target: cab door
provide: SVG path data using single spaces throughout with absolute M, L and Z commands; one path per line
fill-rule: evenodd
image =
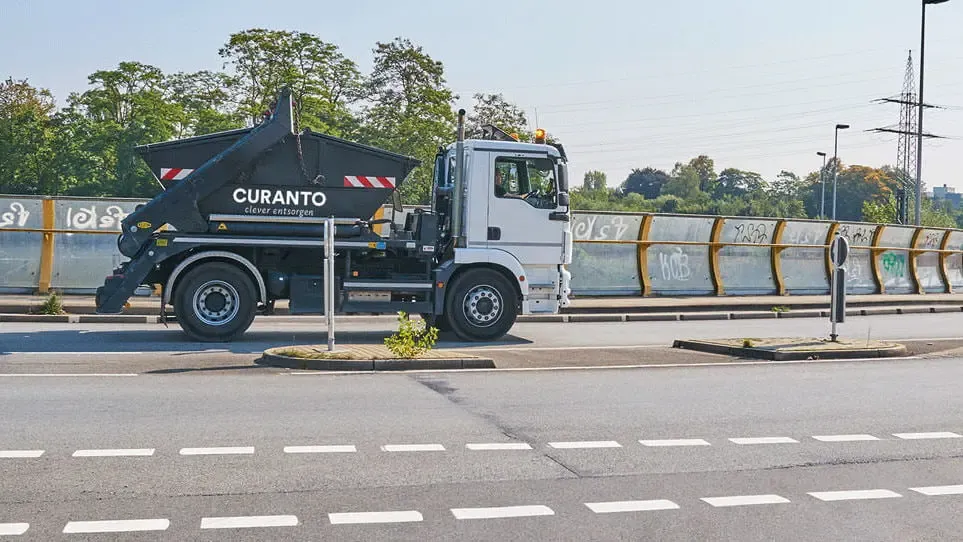
M 559 176 L 557 162 L 547 154 L 509 152 L 505 153 L 491 152 L 489 159 L 490 178 L 489 193 L 487 240 L 489 248 L 504 250 L 511 253 L 525 266 L 556 266 L 562 262 L 565 223 L 558 199 Z

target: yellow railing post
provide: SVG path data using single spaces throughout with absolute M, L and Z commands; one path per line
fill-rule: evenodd
M 777 221 L 770 247 L 771 253 L 771 265 L 774 281 L 778 295 L 786 295 L 786 291 L 785 282 L 781 266 L 781 253 L 785 248 L 777 246 L 782 244 L 783 235 L 787 224 L 785 219 Z
M 643 297 L 651 295 L 652 286 L 648 276 L 648 271 L 647 254 L 649 245 L 645 243 L 648 239 L 653 219 L 653 215 L 647 213 L 643 218 L 640 224 L 638 239 L 640 242 L 637 246 L 637 258 L 641 292 Z
M 873 237 L 870 251 L 871 261 L 871 268 L 873 273 L 874 281 L 876 282 L 877 288 L 879 294 L 885 294 L 885 286 L 880 263 L 880 256 L 885 250 L 880 250 L 880 244 L 886 225 L 879 225 L 876 230 Z
M 715 219 L 712 227 L 709 247 L 710 255 L 710 264 L 712 280 L 715 288 L 715 295 L 720 296 L 725 295 L 725 291 L 721 273 L 719 252 L 722 250 L 721 239 L 725 218 L 720 217 Z
M 42 235 L 40 266 L 40 274 L 38 284 L 38 292 L 45 295 L 50 290 L 54 259 L 54 233 L 51 231 L 44 231 Z M 42 226 L 44 230 L 55 230 L 55 207 L 53 199 L 47 198 L 42 201 Z
M 939 262 L 940 273 L 944 282 L 944 291 L 949 294 L 953 293 L 953 289 L 949 274 L 948 265 L 948 261 L 949 253 L 947 252 L 951 237 L 952 230 L 946 230 L 940 245 Z
M 840 228 L 839 223 L 833 222 L 829 227 L 825 243 L 826 249 L 825 247 L 824 261 L 826 272 L 827 283 L 831 284 L 833 274 L 835 267 L 832 262 L 831 247 L 832 242 Z
M 920 228 L 916 228 L 911 241 L 911 246 L 908 252 L 910 274 L 913 281 L 916 293 L 920 295 L 926 293 L 918 273 L 918 259 L 922 254 L 922 252 L 918 252 L 920 238 L 923 236 L 924 230 L 921 226 Z

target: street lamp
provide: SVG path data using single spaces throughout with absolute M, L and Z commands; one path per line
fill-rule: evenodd
M 920 62 L 920 80 L 918 112 L 917 170 L 915 212 L 915 225 L 921 226 L 921 214 L 922 184 L 921 180 L 922 158 L 923 120 L 923 115 L 924 103 L 923 99 L 924 67 L 925 29 L 926 7 L 929 4 L 939 4 L 944 3 L 949 0 L 922 0 L 921 35 Z
M 837 124 L 835 127 L 834 159 L 833 195 L 832 216 L 832 220 L 835 221 L 836 219 L 837 184 L 838 172 L 838 131 L 850 128 L 850 126 L 846 124 Z
M 819 215 L 820 219 L 825 219 L 824 205 L 825 201 L 825 188 L 824 173 L 826 165 L 826 161 L 827 153 L 823 152 L 817 152 L 816 155 L 823 157 L 823 165 L 820 171 L 821 198 L 820 205 L 820 211 Z

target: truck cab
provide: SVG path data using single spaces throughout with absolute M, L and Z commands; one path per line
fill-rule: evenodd
M 447 294 L 458 302 L 443 313 L 462 322 L 440 320 L 443 325 L 450 325 L 465 336 L 486 335 L 481 327 L 491 322 L 493 335 L 500 335 L 501 311 L 519 314 L 555 313 L 569 305 L 570 274 L 566 267 L 572 260 L 571 213 L 569 203 L 567 163 L 563 148 L 538 141 L 529 144 L 504 136 L 497 139 L 468 139 L 439 150 L 435 160 L 432 209 L 438 215 L 445 230 L 440 239 L 449 242 L 448 256 L 453 264 L 464 272 L 473 269 L 498 270 L 517 294 L 518 304 L 512 307 L 501 290 L 478 279 L 470 281 L 474 286 L 464 293 Z M 463 151 L 461 191 L 457 189 L 459 147 Z M 471 331 L 457 328 L 470 326 Z

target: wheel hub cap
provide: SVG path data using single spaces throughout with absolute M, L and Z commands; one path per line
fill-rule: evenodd
M 216 326 L 228 323 L 237 315 L 239 308 L 239 294 L 232 285 L 222 281 L 209 281 L 197 289 L 194 298 L 193 309 L 196 317 L 206 324 Z
M 503 303 L 502 299 L 497 290 L 489 286 L 478 286 L 469 291 L 465 298 L 464 305 L 464 312 L 469 321 L 474 325 L 481 327 L 487 327 L 495 323 L 501 314 Z

